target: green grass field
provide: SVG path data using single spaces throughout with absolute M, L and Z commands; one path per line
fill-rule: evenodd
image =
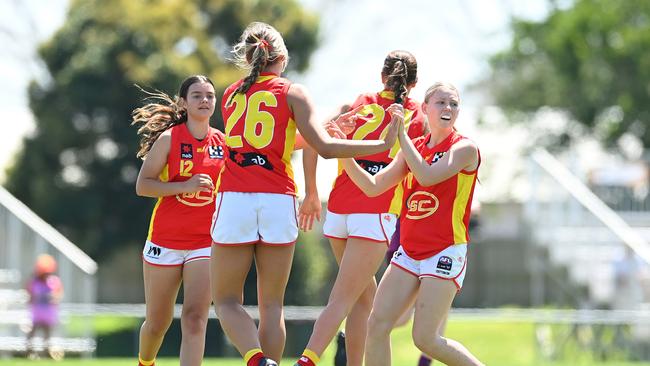
M 133 366 L 137 365 L 137 360 L 124 358 L 107 358 L 105 359 L 83 360 L 65 360 L 61 361 L 43 360 L 19 360 L 15 359 L 5 360 L 0 360 L 0 365 L 25 366 L 43 366 L 47 365 L 60 366 L 79 366 L 83 365 L 96 366 Z M 536 362 L 525 364 L 521 364 L 506 362 L 491 362 L 486 360 L 486 365 L 521 366 L 565 366 L 588 365 L 617 366 L 634 366 L 647 365 L 649 363 L 612 361 L 608 362 L 598 363 L 591 362 L 577 363 L 571 361 L 561 362 Z M 242 359 L 209 358 L 203 362 L 203 366 L 244 366 Z M 163 358 L 156 361 L 156 366 L 169 366 L 178 365 L 178 359 L 172 358 Z M 413 361 L 405 363 L 399 363 L 395 360 L 392 364 L 397 366 L 408 365 L 416 366 L 418 361 Z M 293 365 L 294 359 L 283 359 L 283 365 Z M 333 365 L 332 361 L 323 361 L 318 365 Z M 439 363 L 433 364 L 438 365 Z
M 620 361 L 596 362 L 590 355 L 583 353 L 578 353 L 570 355 L 567 360 L 555 362 L 543 361 L 537 351 L 534 338 L 534 325 L 529 323 L 508 323 L 469 321 L 450 321 L 446 335 L 463 343 L 487 365 L 512 366 L 567 366 L 586 365 L 631 366 L 650 365 L 650 362 L 626 362 Z M 57 362 L 49 360 L 0 359 L 0 366 L 35 366 L 44 365 L 67 366 L 113 366 L 134 365 L 138 363 L 135 358 L 106 358 L 89 360 L 77 359 L 67 359 Z M 410 325 L 396 330 L 393 335 L 393 365 L 400 366 L 415 366 L 419 355 L 418 351 L 412 344 L 410 336 Z M 202 365 L 209 366 L 242 366 L 244 362 L 240 359 L 208 358 Z M 323 356 L 320 365 L 325 366 L 333 366 L 333 358 L 334 348 L 332 345 Z M 172 358 L 161 358 L 156 361 L 156 366 L 169 366 L 178 365 L 178 359 Z M 296 358 L 288 358 L 283 361 L 283 365 L 292 365 Z

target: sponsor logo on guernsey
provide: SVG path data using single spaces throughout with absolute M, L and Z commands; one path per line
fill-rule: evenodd
M 149 247 L 146 255 L 149 257 L 159 257 L 162 249 L 159 247 L 154 245 L 150 245 Z
M 439 259 L 436 267 L 441 270 L 450 271 L 452 268 L 452 258 L 451 258 L 447 256 L 441 256 Z
M 224 157 L 224 151 L 222 146 L 214 146 L 210 145 L 209 147 L 208 145 L 208 154 L 209 158 L 214 159 L 223 159 Z
M 273 166 L 270 162 L 267 156 L 263 154 L 253 152 L 247 153 L 241 153 L 233 151 L 230 151 L 230 159 L 240 166 L 242 167 L 255 166 L 259 166 L 265 169 L 269 170 L 273 170 Z
M 355 159 L 356 161 L 362 169 L 366 170 L 369 174 L 374 175 L 378 173 L 388 165 L 387 163 L 381 162 L 377 162 L 366 160 L 359 159 Z
M 445 154 L 447 152 L 437 152 L 433 154 L 433 157 L 431 161 L 431 164 L 435 163 L 441 159 Z
M 180 151 L 180 155 L 181 159 L 192 159 L 193 157 L 193 153 L 192 144 L 181 143 Z
M 422 191 L 416 191 L 409 196 L 406 203 L 408 210 L 405 218 L 416 220 L 423 219 L 430 216 L 437 211 L 439 204 L 438 198 L 430 192 Z

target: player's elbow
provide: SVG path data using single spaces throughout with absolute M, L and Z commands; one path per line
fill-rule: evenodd
M 146 191 L 144 187 L 144 185 L 139 179 L 136 183 L 135 188 L 136 195 L 141 197 L 145 197 L 146 195 Z
M 319 155 L 326 159 L 336 158 L 337 157 L 336 152 L 334 145 L 326 143 L 322 144 L 316 148 L 318 152 Z
M 333 152 L 327 151 L 320 154 L 324 159 L 332 159 L 337 157 Z

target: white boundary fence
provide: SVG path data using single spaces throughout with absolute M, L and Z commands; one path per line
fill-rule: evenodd
M 650 325 L 650 309 L 638 310 L 604 310 L 574 309 L 537 309 L 515 308 L 452 308 L 449 318 L 456 321 L 525 322 L 555 324 L 619 324 Z M 145 304 L 72 304 L 68 303 L 61 305 L 62 314 L 84 317 L 105 316 L 130 317 L 145 317 Z M 325 307 L 319 306 L 284 306 L 286 321 L 315 321 Z M 259 318 L 258 306 L 245 306 L 246 311 L 255 319 Z M 182 304 L 176 304 L 174 314 L 174 318 L 180 318 L 182 308 Z M 0 314 L 1 316 L 20 318 L 20 310 L 13 313 Z M 216 319 L 214 312 L 211 308 L 210 318 Z

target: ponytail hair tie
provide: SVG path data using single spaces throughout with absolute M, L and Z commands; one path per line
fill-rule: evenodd
M 272 50 L 272 48 L 266 39 L 262 39 L 259 41 L 259 45 L 264 48 L 268 50 Z

